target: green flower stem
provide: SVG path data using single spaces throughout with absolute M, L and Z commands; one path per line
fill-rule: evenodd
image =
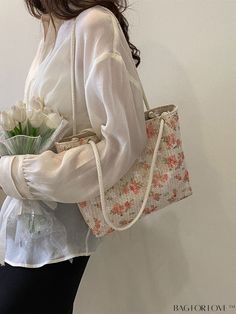
M 28 136 L 32 136 L 32 127 L 29 121 L 27 123 L 27 134 Z
M 21 135 L 22 133 L 22 126 L 20 121 L 19 123 L 19 128 Z
M 16 126 L 13 130 L 15 133 L 15 135 L 19 134 L 19 131 L 17 127 Z

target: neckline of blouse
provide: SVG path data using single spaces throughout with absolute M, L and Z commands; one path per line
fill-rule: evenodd
M 43 37 L 43 41 L 45 42 L 47 37 L 52 37 L 52 33 L 56 33 L 54 32 L 52 32 L 53 27 L 52 20 L 49 14 L 47 13 L 45 13 L 41 15 L 40 20 L 42 32 Z M 57 32 L 59 28 L 59 27 L 66 21 L 55 16 L 53 16 L 53 20 L 55 25 L 56 31 Z

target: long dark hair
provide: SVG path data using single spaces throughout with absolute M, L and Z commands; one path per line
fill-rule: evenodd
M 132 56 L 135 61 L 136 68 L 141 63 L 140 52 L 129 40 L 129 36 L 128 32 L 129 24 L 123 13 L 128 7 L 127 0 L 81 0 L 25 0 L 26 5 L 28 10 L 31 15 L 39 19 L 40 19 L 41 15 L 47 13 L 49 14 L 52 20 L 53 25 L 55 26 L 52 15 L 60 19 L 67 20 L 75 17 L 85 10 L 89 8 L 97 5 L 101 5 L 107 8 L 112 11 L 117 18 L 121 26 L 126 39 L 131 50 Z M 72 5 L 73 9 L 69 6 Z

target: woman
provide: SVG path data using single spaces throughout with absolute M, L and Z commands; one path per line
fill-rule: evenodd
M 25 0 L 29 12 L 41 21 L 42 38 L 25 82 L 24 101 L 29 107 L 33 102 L 43 100 L 46 106 L 58 111 L 70 121 L 70 128 L 65 136 L 72 135 L 71 83 L 71 58 L 71 30 L 75 22 L 75 70 L 76 121 L 77 133 L 85 128 L 93 128 L 101 140 L 97 145 L 101 158 L 104 185 L 107 189 L 117 182 L 129 169 L 146 145 L 145 126 L 142 92 L 136 67 L 140 64 L 139 51 L 129 41 L 127 21 L 121 12 L 121 8 L 127 9 L 127 3 L 116 0 L 102 1 L 58 0 Z M 66 233 L 66 243 L 61 243 L 59 235 L 55 249 L 50 241 L 50 234 L 45 233 L 40 237 L 29 242 L 25 245 L 15 240 L 17 231 L 19 236 L 23 235 L 24 230 L 19 231 L 19 221 L 12 219 L 7 220 L 7 230 L 5 258 L 5 266 L 0 267 L 0 314 L 53 314 L 51 313 L 72 314 L 74 298 L 90 255 L 94 252 L 101 240 L 93 235 L 81 215 L 77 203 L 99 195 L 99 189 L 95 159 L 91 148 L 89 143 L 58 154 L 50 150 L 37 155 L 25 155 L 3 156 L 0 160 L 0 184 L 6 195 L 17 198 L 28 199 L 39 199 L 51 215 L 57 218 L 64 226 Z M 7 207 L 7 196 L 1 210 L 2 220 Z M 53 210 L 46 204 L 51 201 L 57 202 L 57 208 Z M 56 251 L 59 244 L 63 250 Z

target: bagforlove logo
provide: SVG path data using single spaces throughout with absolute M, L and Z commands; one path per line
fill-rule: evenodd
M 236 305 L 234 304 L 225 305 L 227 304 L 220 305 L 218 304 L 210 304 L 212 305 L 206 304 L 195 304 L 189 305 L 183 304 L 179 305 L 175 304 L 174 306 L 173 304 L 173 311 L 176 312 L 201 312 L 205 313 L 214 312 L 221 312 L 232 311 L 236 311 Z

